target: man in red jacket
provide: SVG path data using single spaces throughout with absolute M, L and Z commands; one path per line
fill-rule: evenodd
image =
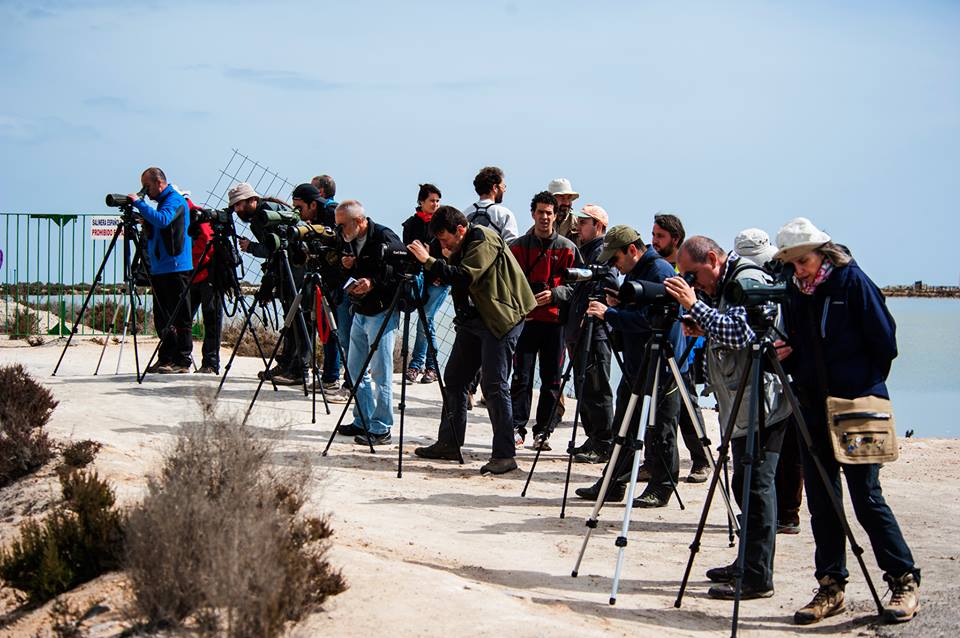
M 545 451 L 550 449 L 547 439 L 554 428 L 550 418 L 555 405 L 560 399 L 561 362 L 563 350 L 563 325 L 560 314 L 560 304 L 571 298 L 573 287 L 562 283 L 563 270 L 581 262 L 579 254 L 573 242 L 559 235 L 555 227 L 557 200 L 551 193 L 546 191 L 536 194 L 530 204 L 534 227 L 511 244 L 511 250 L 530 284 L 538 304 L 526 317 L 516 350 L 511 390 L 516 446 L 522 446 L 526 435 L 526 428 L 531 412 L 534 370 L 539 356 L 541 387 L 533 432 L 535 440 L 534 447 L 540 445 Z

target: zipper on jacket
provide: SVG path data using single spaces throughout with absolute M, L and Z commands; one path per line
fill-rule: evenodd
M 821 324 L 821 336 L 824 340 L 826 337 L 826 324 L 829 310 L 831 302 L 831 297 L 827 296 L 825 299 L 822 313 Z

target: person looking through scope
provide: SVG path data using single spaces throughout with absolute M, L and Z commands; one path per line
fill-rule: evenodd
M 192 269 L 192 241 L 188 233 L 189 209 L 187 202 L 167 181 L 166 174 L 158 167 L 149 167 L 141 175 L 142 193 L 157 203 L 156 209 L 147 203 L 139 193 L 126 196 L 138 213 L 138 220 L 142 223 L 147 241 L 147 251 L 150 262 L 155 327 L 161 340 L 157 362 L 149 371 L 163 374 L 188 372 L 192 359 L 192 314 L 190 304 L 181 302 L 175 316 L 171 316 L 179 299 L 186 292 Z
M 607 293 L 606 304 L 591 299 L 586 313 L 608 322 L 618 334 L 623 346 L 623 376 L 617 390 L 615 424 L 622 423 L 635 379 L 642 369 L 646 343 L 653 334 L 653 314 L 650 302 L 622 304 L 617 297 Z M 633 503 L 634 507 L 649 508 L 667 506 L 679 472 L 675 426 L 680 407 L 680 399 L 668 367 L 661 369 L 656 402 L 656 435 L 651 440 L 654 457 L 659 461 L 652 469 L 647 487 Z M 613 226 L 606 235 L 598 262 L 611 264 L 625 275 L 625 283 L 635 282 L 659 284 L 675 273 L 673 269 L 652 247 L 646 247 L 638 231 L 626 225 Z M 629 482 L 632 454 L 620 454 L 603 501 L 619 501 L 624 499 L 625 484 Z M 684 342 L 679 324 L 675 320 L 668 330 L 668 337 L 673 346 L 675 357 L 682 357 Z M 633 452 L 642 414 L 637 409 L 631 418 L 624 448 Z M 599 499 L 602 478 L 591 487 L 579 488 L 575 492 L 578 497 L 590 500 Z
M 341 266 L 346 279 L 345 289 L 353 306 L 354 313 L 350 333 L 350 344 L 347 363 L 351 378 L 356 385 L 353 423 L 339 426 L 338 433 L 347 436 L 354 436 L 356 444 L 368 445 L 367 431 L 374 446 L 390 443 L 393 420 L 393 354 L 398 325 L 398 312 L 390 308 L 397 283 L 394 268 L 384 257 L 389 253 L 405 250 L 399 238 L 392 230 L 369 219 L 362 204 L 356 200 L 345 200 L 336 209 L 336 220 L 344 241 L 350 245 L 351 253 L 341 256 Z M 365 360 L 373 345 L 377 347 L 362 378 L 358 378 Z M 360 414 L 362 409 L 369 430 L 364 429 Z M 376 336 L 385 323 L 379 344 L 375 344 Z
M 889 399 L 886 380 L 897 351 L 895 322 L 885 304 L 883 294 L 849 254 L 806 218 L 795 218 L 778 231 L 776 258 L 793 265 L 794 271 L 788 282 L 788 332 L 790 347 L 782 352 L 784 364 L 794 381 L 801 408 L 816 450 L 831 450 L 831 425 L 827 418 L 827 403 L 838 399 L 870 404 Z M 919 608 L 920 573 L 896 519 L 881 491 L 878 463 L 840 462 L 831 454 L 818 454 L 829 476 L 829 488 L 819 478 L 810 449 L 803 445 L 804 480 L 815 545 L 815 574 L 820 588 L 812 601 L 795 613 L 794 622 L 807 625 L 845 610 L 844 592 L 847 579 L 845 538 L 840 519 L 829 498 L 828 488 L 841 498 L 840 467 L 857 518 L 869 536 L 876 560 L 892 593 L 883 615 L 890 622 L 910 621 Z M 864 412 L 878 411 L 874 405 L 855 408 Z
M 447 297 L 450 287 L 428 277 L 424 282 L 423 303 L 428 325 L 425 326 L 418 320 L 415 344 L 409 365 L 405 373 L 408 382 L 414 383 L 423 371 L 420 383 L 427 384 L 435 382 L 439 374 L 439 364 L 431 354 L 428 362 L 427 332 L 431 335 L 435 351 L 437 350 L 434 317 Z M 432 253 L 439 254 L 438 249 L 429 225 L 433 215 L 440 206 L 441 192 L 434 184 L 425 183 L 419 186 L 416 211 L 403 224 L 403 243 L 408 246 L 415 241 L 419 241 L 430 248 Z
M 575 378 L 583 378 L 582 388 L 574 387 L 579 394 L 580 416 L 587 440 L 574 450 L 574 461 L 582 463 L 602 463 L 609 459 L 613 435 L 613 394 L 610 382 L 611 351 L 605 326 L 597 325 L 593 330 L 591 343 L 582 346 L 582 350 L 594 359 L 587 361 L 582 360 L 584 355 L 575 349 L 580 338 L 589 301 L 604 299 L 604 289 L 617 289 L 617 279 L 609 268 L 603 277 L 581 282 L 575 285 L 569 304 L 568 319 L 563 332 L 568 351 L 572 358 Z M 599 260 L 609 219 L 606 211 L 600 205 L 588 204 L 579 211 L 571 213 L 580 242 L 581 259 L 585 266 L 605 266 Z
M 712 239 L 699 235 L 686 240 L 680 248 L 677 261 L 680 271 L 693 281 L 693 287 L 682 277 L 671 277 L 664 282 L 667 292 L 689 312 L 694 323 L 684 323 L 687 335 L 706 335 L 706 363 L 707 375 L 717 401 L 721 426 L 732 423 L 733 489 L 737 503 L 743 508 L 744 462 L 751 407 L 759 399 L 746 387 L 737 414 L 732 416 L 739 381 L 752 362 L 749 347 L 755 340 L 760 327 L 749 320 L 747 308 L 731 301 L 725 289 L 750 280 L 769 285 L 773 280 L 764 270 L 735 252 L 727 253 Z M 756 431 L 758 443 L 755 448 L 750 487 L 744 570 L 742 578 L 741 599 L 765 598 L 774 595 L 773 566 L 776 532 L 776 497 L 774 482 L 779 454 L 790 409 L 783 397 L 779 379 L 771 373 L 764 373 L 762 389 L 766 413 L 764 429 Z M 708 590 L 709 597 L 728 600 L 735 598 L 736 561 L 731 565 L 707 570 L 707 577 L 718 584 Z M 777 312 L 769 326 L 783 327 Z M 703 291 L 710 303 L 698 298 L 693 288 Z
M 415 241 L 406 248 L 425 268 L 427 275 L 450 285 L 455 309 L 456 336 L 449 358 L 456 365 L 448 365 L 444 372 L 446 395 L 436 444 L 415 449 L 415 455 L 429 459 L 458 460 L 466 429 L 467 404 L 470 385 L 479 369 L 493 432 L 491 459 L 481 468 L 481 474 L 503 474 L 517 469 L 513 436 L 513 420 L 509 378 L 512 360 L 525 315 L 536 306 L 536 300 L 519 265 L 503 239 L 492 230 L 469 223 L 465 215 L 452 206 L 441 206 L 431 219 L 430 226 L 442 250 L 443 258 L 433 258 L 423 242 Z

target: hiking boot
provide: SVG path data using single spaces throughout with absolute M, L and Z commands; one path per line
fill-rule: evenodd
M 912 573 L 907 573 L 898 578 L 885 573 L 884 578 L 891 590 L 891 598 L 888 604 L 884 607 L 883 616 L 886 621 L 892 623 L 907 622 L 915 616 L 919 608 L 920 601 L 919 584 Z
M 501 459 L 491 458 L 480 470 L 481 475 L 489 474 L 500 475 L 518 469 L 518 466 L 514 458 L 509 458 Z
M 325 393 L 334 393 L 340 390 L 340 384 L 338 380 L 332 381 L 326 381 L 322 382 L 322 387 Z
M 646 489 L 641 496 L 633 500 L 633 507 L 638 508 L 656 508 L 665 507 L 669 501 L 670 492 L 663 494 L 660 490 L 652 489 Z
M 354 442 L 357 444 L 366 446 L 370 444 L 377 446 L 389 444 L 392 438 L 390 431 L 380 434 L 360 434 L 354 437 Z
M 344 436 L 365 436 L 366 430 L 351 423 L 349 424 L 343 424 L 337 427 L 337 434 Z
M 686 479 L 686 483 L 692 483 L 697 484 L 706 482 L 709 477 L 709 467 L 704 465 L 694 465 L 692 468 Z
M 158 373 L 161 368 L 167 367 L 171 364 L 168 362 L 159 362 L 147 367 L 145 370 L 146 373 Z
M 794 535 L 798 535 L 800 532 L 800 527 L 799 523 L 778 523 L 776 531 L 777 534 Z
M 189 365 L 169 364 L 160 368 L 155 371 L 159 374 L 180 374 L 189 373 L 190 369 Z
M 575 454 L 573 460 L 577 463 L 583 463 L 596 464 L 605 463 L 609 458 L 609 453 L 592 448 L 587 451 Z
M 272 375 L 272 380 L 276 385 L 293 386 L 302 385 L 304 381 L 302 375 L 298 375 L 288 372 L 279 372 Z
M 444 444 L 437 442 L 429 446 L 415 448 L 414 453 L 416 456 L 427 459 L 446 460 L 459 460 L 458 449 L 454 446 Z
M 536 437 L 531 445 L 531 450 L 538 450 L 538 449 L 542 452 L 548 451 L 552 451 L 552 447 L 551 447 L 547 438 L 543 437 Z
M 333 392 L 326 397 L 328 402 L 332 403 L 343 404 L 348 403 L 350 395 L 350 390 L 341 387 L 338 391 Z
M 275 366 L 268 370 L 262 370 L 257 373 L 258 379 L 263 380 L 267 380 L 271 377 L 284 371 L 279 366 Z
M 211 366 L 202 366 L 195 371 L 195 373 L 204 374 L 208 374 L 219 375 L 219 371 L 215 368 Z
M 577 497 L 594 502 L 598 499 L 602 483 L 602 479 L 589 487 L 578 488 L 574 491 Z M 604 502 L 619 502 L 623 500 L 625 495 L 625 486 L 616 482 L 612 482 L 608 487 L 606 494 L 604 498 Z
M 706 572 L 706 576 L 710 581 L 718 583 L 727 583 L 735 580 L 736 563 L 732 563 L 732 564 L 725 566 L 708 569 Z
M 420 374 L 420 370 L 413 368 L 408 368 L 405 373 L 405 378 L 407 383 L 416 383 L 417 379 Z
M 734 600 L 736 596 L 736 587 L 734 582 L 727 582 L 712 586 L 708 590 L 708 597 L 721 600 Z M 740 600 L 746 600 L 768 598 L 774 596 L 774 589 L 759 589 L 745 583 L 741 584 L 741 591 Z
M 436 382 L 438 378 L 438 372 L 431 369 L 427 369 L 423 374 L 420 380 L 420 384 L 428 384 Z
M 811 602 L 794 614 L 794 623 L 802 625 L 811 624 L 845 611 L 844 586 L 830 576 L 825 576 L 819 580 L 820 586 Z

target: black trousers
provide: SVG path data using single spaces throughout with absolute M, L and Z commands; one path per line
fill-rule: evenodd
M 201 365 L 219 371 L 219 362 L 223 312 L 220 296 L 209 279 L 195 284 L 191 287 L 190 296 L 190 304 L 192 309 L 200 308 L 204 329 L 204 338 L 202 348 L 202 361 Z
M 170 324 L 167 335 L 161 342 L 158 355 L 158 365 L 172 364 L 187 367 L 191 364 L 192 342 L 192 311 L 189 295 L 183 300 L 171 322 L 171 315 L 181 295 L 186 293 L 191 274 L 190 271 L 178 272 L 153 275 L 151 279 L 154 299 L 153 303 L 154 321 L 159 336 L 169 321 Z
M 778 524 L 789 525 L 798 525 L 800 521 L 800 509 L 802 504 L 803 490 L 803 460 L 801 448 L 801 442 L 796 424 L 795 418 L 790 416 L 784 426 L 785 431 L 776 476 L 777 506 Z
M 523 328 L 516 346 L 513 375 L 510 392 L 512 402 L 513 426 L 520 434 L 525 436 L 532 405 L 533 379 L 538 358 L 539 362 L 540 392 L 533 431 L 534 436 L 539 437 L 552 431 L 554 423 L 550 419 L 555 405 L 560 399 L 561 362 L 563 354 L 563 328 L 562 324 L 537 321 L 527 321 L 522 324 Z
M 594 339 L 592 347 L 586 354 L 586 365 L 584 365 L 584 352 L 574 352 L 577 344 L 568 342 L 568 349 L 573 358 L 574 386 L 578 393 L 577 397 L 580 407 L 580 417 L 586 437 L 596 450 L 605 450 L 610 446 L 613 436 L 613 393 L 610 382 L 611 350 L 608 342 L 604 339 Z M 583 388 L 578 390 L 576 383 L 580 378 L 583 374 Z
M 679 418 L 679 429 L 685 445 L 688 451 L 694 468 L 708 467 L 707 457 L 700 440 L 694 422 L 681 402 Z M 691 369 L 681 374 L 695 410 L 699 417 L 703 423 L 702 415 L 699 407 L 696 389 Z
M 664 377 L 668 373 L 665 369 L 660 371 L 660 381 L 656 401 L 654 426 L 646 428 L 644 440 L 645 451 L 650 461 L 649 469 L 651 474 L 648 489 L 657 491 L 661 496 L 668 497 L 672 491 L 671 482 L 676 483 L 679 479 L 679 459 L 677 447 L 676 426 L 680 403 L 679 393 L 671 377 Z M 618 477 L 630 472 L 638 434 L 642 409 L 642 397 L 639 397 L 629 425 L 624 447 L 619 456 L 614 471 L 614 478 Z M 617 390 L 617 402 L 613 425 L 615 431 L 620 429 L 631 394 L 631 388 L 625 377 L 620 383 Z
M 469 387 L 479 370 L 481 374 L 481 383 L 493 431 L 492 458 L 514 458 L 513 419 L 509 380 L 515 349 L 523 324 L 519 324 L 510 330 L 503 338 L 497 339 L 478 317 L 456 326 L 456 336 L 444 374 L 446 397 L 437 440 L 444 445 L 462 445 L 464 441 Z

